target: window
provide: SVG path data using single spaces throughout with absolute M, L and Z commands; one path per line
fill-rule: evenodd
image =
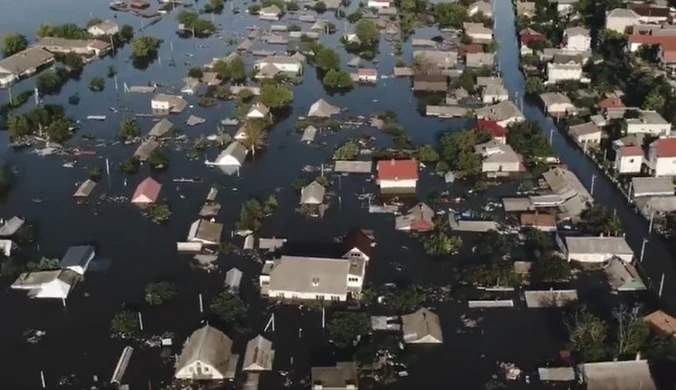
M 279 293 L 276 295 L 280 298 L 285 298 L 285 294 L 283 293 Z
M 340 297 L 338 296 L 331 296 L 331 301 L 339 301 L 340 299 Z
M 629 163 L 634 163 L 634 159 L 633 158 L 629 160 Z
M 350 257 L 358 258 L 361 257 L 361 253 L 359 252 L 351 252 L 350 255 Z
M 317 295 L 316 294 L 315 299 L 319 301 L 323 301 L 324 299 L 324 295 Z
M 319 278 L 317 277 L 313 277 L 312 280 L 312 285 L 316 287 L 317 286 L 319 285 Z
M 348 277 L 348 281 L 351 282 L 357 282 L 360 280 L 356 277 Z

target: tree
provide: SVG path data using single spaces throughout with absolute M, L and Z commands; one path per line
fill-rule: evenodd
M 485 46 L 486 48 L 486 52 L 493 53 L 497 51 L 499 47 L 499 46 L 496 40 L 494 39 L 493 39 Z
M 278 109 L 287 106 L 294 98 L 293 92 L 283 85 L 276 82 L 267 82 L 262 84 L 258 101 L 271 109 Z
M 434 8 L 434 15 L 440 27 L 444 28 L 446 27 L 461 28 L 464 22 L 469 19 L 467 7 L 457 3 L 450 3 L 444 2 L 437 4 Z
M 25 115 L 19 114 L 10 113 L 7 118 L 6 125 L 8 129 L 10 138 L 12 140 L 17 140 L 30 134 L 32 130 L 31 125 Z
M 545 88 L 544 89 L 544 84 L 541 78 L 537 76 L 530 76 L 526 78 L 525 87 L 525 93 L 532 96 L 536 96 L 544 92 Z
M 134 35 L 134 31 L 132 26 L 128 24 L 126 24 L 121 27 L 119 34 L 121 41 L 126 42 L 127 42 L 133 39 Z
M 219 13 L 224 9 L 224 5 L 225 1 L 223 0 L 209 0 L 209 8 L 210 8 L 212 12 Z
M 67 140 L 70 136 L 70 131 L 71 123 L 69 120 L 62 118 L 53 121 L 48 125 L 47 130 L 47 135 L 50 140 L 57 143 L 61 143 Z
M 248 10 L 247 8 L 249 14 L 252 15 L 258 15 L 259 12 L 261 8 L 262 8 L 260 4 L 251 4 L 250 6 L 249 4 Z
M 355 33 L 361 42 L 366 45 L 371 46 L 378 42 L 380 36 L 380 32 L 376 24 L 373 20 L 369 19 L 360 19 L 355 25 Z
M 336 149 L 333 156 L 333 160 L 355 160 L 359 153 L 359 145 L 353 140 L 348 140 L 343 144 Z
M 240 297 L 227 289 L 224 290 L 216 296 L 210 305 L 211 312 L 217 316 L 223 321 L 229 324 L 241 324 L 246 319 L 247 313 L 247 307 Z
M 430 234 L 423 236 L 423 246 L 426 254 L 433 256 L 439 256 L 448 255 L 458 250 L 462 245 L 462 238 L 447 235 L 443 230 L 436 230 Z
M 319 50 L 315 52 L 315 63 L 318 68 L 327 71 L 333 69 L 337 70 L 340 66 L 340 59 L 338 53 L 334 50 L 329 47 L 325 46 L 321 46 Z
M 73 70 L 77 70 L 82 68 L 84 64 L 82 57 L 77 54 L 73 52 L 68 52 L 64 57 L 64 63 L 69 69 Z
M 580 215 L 582 229 L 588 234 L 597 236 L 601 234 L 615 236 L 620 235 L 623 231 L 623 227 L 619 217 L 610 213 L 602 204 L 594 204 L 591 206 L 584 210 Z
M 250 199 L 242 204 L 240 211 L 239 221 L 235 224 L 238 230 L 246 230 L 255 231 L 259 228 L 261 224 L 260 220 L 263 218 L 264 214 L 260 202 L 254 199 Z
M 149 156 L 148 161 L 151 167 L 158 169 L 165 168 L 169 163 L 169 156 L 165 150 L 158 148 L 153 151 Z
M 531 227 L 526 227 L 521 230 L 524 240 L 524 249 L 532 252 L 537 251 L 543 252 L 549 250 L 553 248 L 553 240 L 551 236 L 547 233 L 535 228 Z
M 440 140 L 440 156 L 443 161 L 447 163 L 449 168 L 461 176 L 468 176 L 477 174 L 481 172 L 481 158 L 475 151 L 474 146 L 487 141 L 491 138 L 485 131 L 475 130 L 453 132 L 449 133 L 443 134 Z
M 263 205 L 263 210 L 264 214 L 268 215 L 272 213 L 278 206 L 278 201 L 275 195 L 271 194 L 265 201 Z
M 64 81 L 59 76 L 54 70 L 46 70 L 37 76 L 36 81 L 36 86 L 40 93 L 47 94 L 54 93 L 58 91 L 61 87 Z
M 502 234 L 494 230 L 490 230 L 480 235 L 476 247 L 475 254 L 491 261 L 496 261 L 501 259 L 510 252 L 511 248 L 510 241 Z
M 145 300 L 149 305 L 154 306 L 162 305 L 164 303 L 174 298 L 177 294 L 177 290 L 175 284 L 171 282 L 159 282 L 148 284 L 145 289 Z
M 129 311 L 123 311 L 115 314 L 111 320 L 111 332 L 116 336 L 122 338 L 132 338 L 138 335 L 140 329 L 138 320 L 136 315 Z
M 189 69 L 188 74 L 189 77 L 197 79 L 201 79 L 203 76 L 203 72 L 201 68 L 197 67 L 193 67 Z
M 290 1 L 286 3 L 286 10 L 290 12 L 294 12 L 299 10 L 300 8 L 300 7 L 297 2 L 293 1 Z
M 94 76 L 90 81 L 89 85 L 89 89 L 94 92 L 99 92 L 104 90 L 105 86 L 105 81 L 102 77 L 98 76 Z
M 626 306 L 622 305 L 612 311 L 617 324 L 616 330 L 617 334 L 617 357 L 628 354 L 635 354 L 640 351 L 647 341 L 649 336 L 649 329 L 642 316 L 638 316 L 637 312 L 633 310 L 629 310 Z
M 657 111 L 662 110 L 666 102 L 665 97 L 657 90 L 653 90 L 646 96 L 644 100 L 642 105 L 642 109 L 647 110 L 653 110 Z
M 350 74 L 344 71 L 339 71 L 334 69 L 330 69 L 326 74 L 322 80 L 322 83 L 326 86 L 331 88 L 342 89 L 347 89 L 353 87 L 353 82 L 352 78 Z
M 246 141 L 247 145 L 250 149 L 253 157 L 255 160 L 255 153 L 256 149 L 260 147 L 264 143 L 267 136 L 266 129 L 263 120 L 253 120 L 248 122 L 245 126 L 245 133 L 247 137 Z
M 241 82 L 245 81 L 247 77 L 246 66 L 242 58 L 238 56 L 231 60 L 229 64 L 230 70 L 230 76 L 233 81 L 237 82 Z
M 211 70 L 216 73 L 220 79 L 226 81 L 230 79 L 231 71 L 230 66 L 228 62 L 221 60 L 217 60 L 213 65 Z
M 566 323 L 569 333 L 571 346 L 575 351 L 579 353 L 582 359 L 587 362 L 599 361 L 605 358 L 606 354 L 606 344 L 608 329 L 606 323 L 601 319 L 590 312 L 584 307 L 577 309 Z
M 112 65 L 109 65 L 107 69 L 107 77 L 109 78 L 113 78 L 117 73 L 117 72 L 116 68 Z
M 475 77 L 476 76 L 474 72 L 466 69 L 460 76 L 458 79 L 458 85 L 469 93 L 473 92 L 476 84 Z
M 357 23 L 361 18 L 362 20 L 363 14 L 360 10 L 356 10 L 356 11 L 348 15 L 347 18 L 348 22 L 353 23 Z
M 367 313 L 351 312 L 336 312 L 329 323 L 327 328 L 330 339 L 337 346 L 343 348 L 353 345 L 358 337 L 370 333 L 371 328 L 370 319 Z
M 535 285 L 545 283 L 553 283 L 566 281 L 570 279 L 572 270 L 569 262 L 554 254 L 549 254 L 538 258 L 533 263 L 530 269 L 530 280 L 532 285 Z
M 325 12 L 327 9 L 327 8 L 326 4 L 322 1 L 320 0 L 315 3 L 313 8 L 316 12 L 321 13 Z
M 145 58 L 155 56 L 161 41 L 156 38 L 149 36 L 141 36 L 132 38 L 132 57 L 137 58 Z
M 437 151 L 429 145 L 421 145 L 415 150 L 414 155 L 415 159 L 420 162 L 427 163 L 425 164 L 435 163 L 439 161 L 440 157 Z
M 21 34 L 16 32 L 14 33 L 10 33 L 3 36 L 2 46 L 3 54 L 6 58 L 14 54 L 26 49 L 28 45 L 28 40 Z
M 412 312 L 421 306 L 425 299 L 425 295 L 421 290 L 421 289 L 414 285 L 407 286 L 408 287 L 387 292 L 384 297 L 383 302 L 386 307 L 399 313 Z
M 529 121 L 522 122 L 513 124 L 509 126 L 509 130 L 507 136 L 507 143 L 518 153 L 532 161 L 542 158 L 553 156 L 554 154 L 553 150 L 540 126 L 537 122 Z
M 135 120 L 126 118 L 122 120 L 121 126 L 120 137 L 122 141 L 128 141 L 134 139 L 140 135 L 140 130 Z
M 123 173 L 129 174 L 133 174 L 137 172 L 139 167 L 140 163 L 139 159 L 135 157 L 132 157 L 125 160 L 121 161 L 118 167 L 118 170 Z

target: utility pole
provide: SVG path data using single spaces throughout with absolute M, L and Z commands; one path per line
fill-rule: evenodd
M 660 284 L 658 297 L 660 297 L 661 298 L 663 290 L 665 278 L 665 273 L 662 273 Z
M 645 248 L 648 241 L 648 239 L 646 238 L 644 238 L 642 244 L 640 257 L 639 262 L 642 263 L 644 256 Z
M 593 197 L 594 192 L 595 180 L 597 176 L 598 175 L 594 174 L 592 175 L 591 184 L 590 193 Z
M 553 144 L 553 135 L 554 129 L 553 126 L 550 130 L 549 141 L 550 144 Z
M 143 331 L 144 328 L 143 323 L 142 315 L 140 311 L 138 313 L 138 318 L 140 330 Z
M 203 298 L 201 292 L 199 295 L 199 305 L 200 313 L 202 313 L 204 312 L 203 303 Z
M 652 231 L 654 219 L 655 211 L 652 211 L 651 214 L 649 224 L 649 228 L 648 233 L 650 234 Z

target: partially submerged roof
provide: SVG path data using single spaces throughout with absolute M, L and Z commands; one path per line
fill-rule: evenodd
M 282 256 L 279 260 L 275 261 L 275 265 L 270 273 L 270 290 L 287 291 L 310 293 L 316 292 L 324 294 L 343 295 L 347 293 L 347 278 L 349 267 L 349 262 L 345 259 L 308 257 Z
M 76 197 L 88 197 L 96 186 L 96 182 L 95 182 L 90 179 L 88 179 L 80 185 L 76 191 L 73 196 Z
M 340 113 L 340 108 L 327 103 L 324 99 L 321 99 L 316 102 L 312 104 L 309 110 L 308 115 L 310 117 L 329 117 Z
M 25 219 L 17 216 L 14 216 L 3 224 L 0 228 L 0 237 L 6 237 L 10 236 L 14 234 L 22 227 L 25 222 Z
M 60 262 L 61 268 L 79 267 L 83 269 L 87 268 L 95 253 L 95 248 L 90 245 L 83 245 L 81 246 L 73 246 L 69 247 Z
M 260 335 L 250 340 L 247 344 L 242 370 L 245 371 L 271 371 L 274 358 L 274 351 L 272 348 L 272 342 L 268 340 L 261 335 Z
M 629 255 L 633 254 L 633 250 L 628 245 L 624 237 L 579 237 L 567 236 L 564 238 L 567 249 L 570 254 L 598 254 L 621 255 Z
M 61 281 L 71 286 L 75 284 L 79 279 L 80 277 L 77 273 L 70 270 L 65 270 L 57 269 L 59 270 L 41 271 L 23 273 L 15 280 L 11 287 L 15 289 L 32 289 L 39 288 L 44 285 L 56 281 Z
M 652 377 L 647 360 L 632 360 L 630 361 L 603 362 L 591 363 L 587 363 L 580 365 L 581 376 L 584 382 L 587 386 L 587 390 L 656 390 L 657 387 Z
M 143 142 L 135 151 L 134 156 L 140 160 L 138 161 L 146 161 L 155 150 L 159 147 L 159 143 L 155 140 L 151 138 Z
M 411 314 L 402 315 L 402 328 L 404 336 L 404 342 L 411 343 L 442 343 L 443 339 L 442 332 L 438 315 L 425 308 L 422 308 Z
M 231 350 L 233 342 L 229 337 L 219 330 L 209 325 L 205 326 L 193 332 L 186 341 L 184 345 L 176 366 L 176 372 L 193 363 L 198 362 L 211 365 L 215 369 L 222 374 L 226 373 L 231 354 Z
M 165 118 L 164 118 L 154 125 L 151 129 L 149 133 L 149 136 L 157 137 L 161 137 L 167 133 L 173 127 L 173 123 L 167 119 Z
M 356 365 L 354 362 L 337 362 L 336 366 L 324 367 L 312 367 L 311 369 L 312 385 L 320 385 L 327 389 L 344 389 L 351 385 L 356 389 L 358 386 L 358 375 Z
M 324 199 L 326 188 L 320 184 L 316 181 L 314 181 L 301 189 L 300 204 L 322 204 Z
M 310 125 L 311 126 L 306 127 L 304 131 L 302 136 L 301 141 L 306 142 L 312 142 L 316 136 L 317 130 L 314 126 Z
M 220 163 L 227 157 L 231 157 L 237 161 L 241 165 L 244 161 L 249 150 L 242 144 L 236 141 L 234 141 L 225 148 L 219 155 L 216 160 L 216 161 Z
M 1 60 L 0 61 L 0 72 L 8 72 L 16 76 L 17 76 L 31 69 L 39 67 L 53 60 L 55 56 L 51 53 L 38 47 L 30 47 L 26 49 Z
M 233 291 L 238 290 L 240 285 L 243 274 L 238 268 L 233 268 L 226 272 L 226 276 L 224 284 L 228 288 Z
M 372 161 L 356 161 L 338 160 L 335 161 L 334 172 L 341 173 L 370 173 L 372 170 Z
M 196 240 L 201 241 L 214 242 L 216 243 L 220 242 L 221 236 L 222 235 L 223 225 L 219 223 L 213 222 L 203 219 L 197 219 L 191 226 L 188 237 L 188 241 L 194 241 Z
M 146 177 L 137 187 L 131 199 L 131 203 L 151 203 L 156 201 L 159 195 L 160 190 L 162 185 L 156 181 L 151 177 Z
M 575 371 L 573 367 L 541 367 L 537 370 L 541 381 L 575 381 Z

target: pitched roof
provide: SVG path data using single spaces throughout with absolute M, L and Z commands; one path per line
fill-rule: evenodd
M 61 268 L 66 268 L 76 266 L 87 268 L 88 265 L 95 252 L 95 248 L 90 245 L 85 245 L 81 246 L 73 246 L 69 247 L 60 262 Z
M 480 129 L 486 130 L 491 134 L 493 138 L 501 138 L 506 136 L 507 130 L 502 126 L 497 123 L 497 121 L 484 119 L 477 119 L 477 124 L 475 128 Z
M 633 254 L 633 250 L 629 246 L 623 237 L 575 237 L 569 236 L 564 238 L 569 253 L 574 254 L 612 254 L 616 255 Z
M 656 158 L 669 158 L 676 157 L 676 138 L 665 138 L 659 139 L 654 141 L 651 147 L 654 147 L 655 153 Z
M 598 102 L 597 105 L 600 108 L 623 107 L 624 107 L 624 105 L 620 97 L 616 96 L 610 96 Z
M 345 388 L 349 385 L 353 385 L 357 389 L 358 381 L 358 375 L 355 362 L 337 362 L 336 366 L 322 367 L 312 367 L 311 370 L 312 385 L 316 384 L 321 385 L 325 388 L 338 389 Z
M 654 329 L 656 329 L 662 333 L 668 335 L 676 335 L 676 318 L 673 317 L 660 310 L 657 310 L 646 316 L 642 319 L 649 325 Z
M 88 197 L 91 193 L 95 187 L 97 183 L 91 180 L 92 179 L 88 179 L 80 185 L 73 196 L 76 197 Z
M 271 370 L 274 357 L 274 351 L 272 348 L 272 342 L 268 340 L 261 335 L 258 335 L 247 343 L 242 370 L 250 371 L 255 370 Z
M 269 112 L 270 111 L 268 107 L 261 103 L 260 102 L 256 102 L 251 108 L 249 111 L 249 113 L 253 112 L 255 110 L 257 111 L 264 116 L 266 116 Z
M 656 390 L 657 388 L 651 374 L 649 365 L 646 360 L 634 360 L 630 361 L 618 361 L 608 362 L 586 363 L 582 365 L 581 375 L 585 382 L 588 390 L 633 390 L 637 389 L 646 390 Z
M 428 336 L 440 342 L 444 341 L 438 315 L 425 308 L 422 308 L 413 313 L 401 316 L 402 322 L 402 328 L 404 335 L 404 341 L 413 342 L 418 341 Z
M 630 145 L 626 146 L 622 146 L 618 151 L 618 154 L 623 157 L 634 156 L 643 156 L 644 154 L 643 149 L 638 145 Z
M 195 362 L 198 362 L 210 365 L 221 374 L 225 374 L 231 354 L 231 350 L 233 342 L 229 337 L 219 330 L 209 325 L 205 326 L 193 332 L 186 341 L 184 345 L 176 367 L 176 372 Z
M 583 27 L 579 26 L 574 26 L 576 27 L 572 27 L 565 29 L 564 33 L 567 37 L 571 37 L 573 36 L 580 35 L 588 37 L 590 35 L 589 30 Z
M 2 71 L 6 71 L 14 75 L 18 75 L 32 68 L 36 68 L 54 59 L 54 55 L 48 51 L 35 47 L 30 47 L 26 49 L 1 60 L 0 61 L 0 68 Z
M 343 240 L 344 250 L 347 251 L 351 250 L 354 248 L 358 249 L 367 256 L 371 257 L 373 250 L 372 245 L 374 242 L 363 230 L 357 227 L 353 227 L 346 235 Z
M 217 158 L 217 162 L 221 160 L 227 156 L 230 156 L 236 159 L 240 164 L 243 163 L 249 150 L 245 146 L 240 143 L 236 141 L 234 141 L 225 148 Z
M 157 200 L 162 185 L 156 181 L 151 177 L 147 177 L 137 186 L 135 191 L 130 201 L 133 203 L 139 202 L 144 203 L 148 201 L 153 202 Z
M 307 257 L 283 256 L 276 262 L 270 273 L 270 290 L 293 292 L 312 293 L 338 295 L 343 295 L 347 293 L 347 277 L 350 264 L 346 259 Z
M 173 123 L 164 117 L 162 120 L 161 120 L 152 127 L 148 135 L 151 136 L 156 137 L 160 137 L 167 133 L 173 127 Z
M 314 181 L 301 189 L 301 193 L 300 204 L 321 204 L 323 201 L 326 189 L 320 184 L 316 181 Z
M 415 159 L 399 160 L 392 159 L 390 160 L 379 160 L 377 166 L 377 176 L 379 180 L 418 180 L 418 164 Z
M 318 100 L 318 101 L 311 105 L 310 110 L 309 108 L 308 116 L 313 117 L 311 116 L 318 117 L 329 117 L 336 114 L 340 113 L 340 108 L 332 105 L 327 102 L 323 99 Z
M 669 8 L 661 7 L 656 7 L 650 4 L 639 4 L 635 3 L 630 7 L 635 13 L 641 16 L 650 17 L 669 17 Z
M 638 20 L 639 16 L 636 12 L 631 9 L 621 8 L 616 8 L 608 12 L 606 18 L 634 18 Z

